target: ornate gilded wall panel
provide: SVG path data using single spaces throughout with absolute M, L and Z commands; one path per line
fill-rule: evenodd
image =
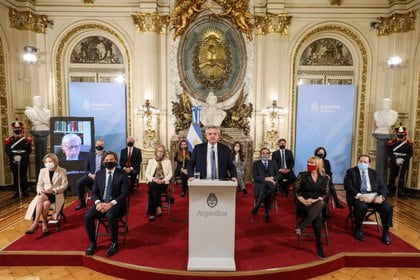
M 407 32 L 411 31 L 415 29 L 415 20 L 416 16 L 414 11 L 411 11 L 405 14 L 395 13 L 388 17 L 381 17 L 377 18 L 378 21 L 376 25 L 377 33 L 378 36 L 389 35 L 393 33 L 400 33 Z
M 418 83 L 417 101 L 416 112 L 416 119 L 415 124 L 414 139 L 414 154 L 411 160 L 412 160 L 411 173 L 411 185 L 415 188 L 417 188 L 419 176 L 418 169 L 419 171 L 420 159 L 420 74 L 419 72 Z
M 56 59 L 55 63 L 56 67 L 56 75 L 57 109 L 57 116 L 63 116 L 63 104 L 64 96 L 63 83 L 64 75 L 63 71 L 64 67 L 63 55 L 64 55 L 63 51 L 71 39 L 77 34 L 84 31 L 89 30 L 99 30 L 107 32 L 118 40 L 124 48 L 125 54 L 127 58 L 127 79 L 126 77 L 127 85 L 127 112 L 132 112 L 131 95 L 131 61 L 128 49 L 125 43 L 120 35 L 113 30 L 107 27 L 100 24 L 84 24 L 70 30 L 60 41 L 58 45 Z M 127 125 L 128 131 L 131 131 L 132 124 L 131 115 L 132 114 L 128 114 Z
M 0 101 L 1 123 L 2 137 L 8 137 L 9 133 L 9 128 L 8 111 L 7 102 L 6 83 L 6 79 L 5 58 L 4 49 L 2 41 L 0 37 Z M 5 170 L 4 175 L 5 184 L 10 184 L 12 181 L 10 172 L 8 172 L 9 168 L 5 168 L 9 165 L 9 159 L 5 152 L 3 154 L 3 165 Z M 3 141 L 3 139 L 0 140 Z
M 353 66 L 353 60 L 350 52 L 347 47 L 343 43 L 338 40 L 331 38 L 323 38 L 317 40 L 312 43 L 307 47 L 305 49 L 301 56 L 299 64 L 307 66 Z
M 10 27 L 15 28 L 19 30 L 25 30 L 32 31 L 38 33 L 46 33 L 46 28 L 48 25 L 48 20 L 47 15 L 37 14 L 33 13 L 30 11 L 19 11 L 13 8 L 9 8 L 9 13 Z
M 258 35 L 264 35 L 270 33 L 279 33 L 283 35 L 287 35 L 288 33 L 288 29 L 290 25 L 292 16 L 288 16 L 287 13 L 279 14 L 266 13 L 268 14 L 264 16 L 256 16 L 255 19 L 255 23 Z
M 359 36 L 350 30 L 342 26 L 330 25 L 325 25 L 317 28 L 309 32 L 297 45 L 293 58 L 292 65 L 293 72 L 292 85 L 292 103 L 290 115 L 292 116 L 292 124 L 297 120 L 294 119 L 296 113 L 294 112 L 296 105 L 296 84 L 297 63 L 299 62 L 297 56 L 300 52 L 300 50 L 308 41 L 312 40 L 313 36 L 328 32 L 339 33 L 349 38 L 356 46 L 361 56 L 361 62 L 360 81 L 357 94 L 358 100 L 359 115 L 358 116 L 358 128 L 356 132 L 356 155 L 366 151 L 363 150 L 363 141 L 365 134 L 365 125 L 364 127 L 366 111 L 366 93 L 367 73 L 368 61 L 367 52 L 365 47 Z M 294 143 L 295 127 L 292 125 L 291 138 L 290 143 Z
M 70 63 L 94 64 L 124 64 L 123 57 L 118 47 L 110 40 L 104 37 L 100 36 L 91 36 L 81 40 L 81 41 L 76 44 L 71 54 Z
M 133 20 L 137 30 L 137 32 L 141 33 L 148 32 L 153 32 L 159 34 L 165 34 L 167 33 L 167 29 L 169 22 L 169 17 L 167 16 L 160 16 L 159 14 L 155 13 L 137 13 L 136 15 L 132 15 Z
M 204 102 L 209 92 L 212 90 L 220 102 L 226 100 L 242 89 L 246 70 L 246 63 L 247 55 L 244 40 L 241 34 L 232 25 L 229 20 L 211 15 L 205 15 L 198 18 L 186 31 L 179 44 L 178 51 L 178 68 L 182 86 L 188 94 L 201 101 Z

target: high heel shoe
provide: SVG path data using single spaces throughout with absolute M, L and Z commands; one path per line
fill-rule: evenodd
M 42 236 L 45 237 L 49 235 L 49 230 L 47 228 L 43 228 L 45 229 L 42 229 Z
M 149 216 L 149 222 L 153 222 L 156 218 L 156 216 Z
M 32 229 L 29 229 L 25 231 L 25 234 L 33 234 L 36 230 L 37 229 L 30 230 Z

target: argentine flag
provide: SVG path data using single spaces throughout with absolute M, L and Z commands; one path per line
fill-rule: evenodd
M 187 142 L 189 151 L 193 152 L 192 151 L 195 145 L 202 143 L 202 135 L 199 123 L 200 121 L 200 114 L 201 106 L 196 105 L 192 107 L 192 120 L 189 131 L 188 132 L 186 140 Z

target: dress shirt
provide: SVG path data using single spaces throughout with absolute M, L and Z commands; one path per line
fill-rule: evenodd
M 217 180 L 218 178 L 218 158 L 217 147 L 217 143 L 213 145 L 209 143 L 208 142 L 207 149 L 207 178 L 205 179 L 211 179 L 212 172 L 211 165 L 211 151 L 212 151 L 211 147 L 214 146 L 215 158 L 216 177 Z

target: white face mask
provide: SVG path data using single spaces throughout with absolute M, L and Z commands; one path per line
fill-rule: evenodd
M 44 164 L 47 169 L 49 170 L 53 170 L 55 166 L 53 162 L 47 162 Z

